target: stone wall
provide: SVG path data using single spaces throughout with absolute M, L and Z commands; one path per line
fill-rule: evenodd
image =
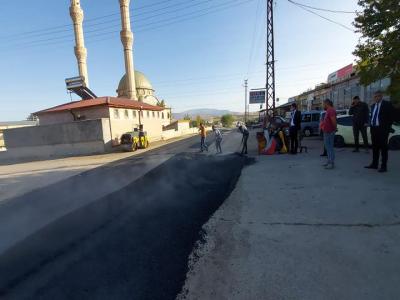
M 103 132 L 101 119 L 97 120 L 93 120 L 69 123 L 30 127 L 18 128 L 4 130 L 4 138 L 7 149 L 22 147 L 49 145 L 63 144 L 87 142 L 103 140 Z
M 4 138 L 7 150 L 0 153 L 0 163 L 9 160 L 34 159 L 38 159 L 78 155 L 97 154 L 111 151 L 112 147 L 111 143 L 110 124 L 108 119 L 93 120 L 43 126 L 19 128 L 4 130 Z

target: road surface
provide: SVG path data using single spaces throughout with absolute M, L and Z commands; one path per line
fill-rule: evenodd
M 198 137 L 182 141 L 132 157 L 113 162 L 66 178 L 1 202 L 0 209 L 0 299 L 173 299 L 181 291 L 188 268 L 188 258 L 196 243 L 202 239 L 202 227 L 228 196 L 235 186 L 246 160 L 234 154 L 216 155 L 209 153 L 198 153 Z M 240 139 L 239 133 L 230 133 L 225 138 L 224 146 L 227 152 L 235 150 Z

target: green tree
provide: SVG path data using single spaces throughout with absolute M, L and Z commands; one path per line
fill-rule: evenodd
M 187 121 L 190 121 L 191 119 L 191 118 L 189 114 L 186 114 L 183 119 Z
M 357 65 L 361 80 L 362 85 L 368 85 L 377 80 L 387 77 L 391 78 L 391 83 L 386 92 L 391 98 L 394 104 L 400 106 L 400 8 L 400 4 L 399 0 L 359 0 L 358 4 L 362 7 L 363 11 L 359 13 L 355 19 L 354 25 L 361 37 L 354 53 L 358 58 Z
M 224 127 L 231 127 L 233 122 L 234 122 L 234 119 L 232 115 L 230 114 L 226 114 L 221 117 L 221 122 Z
M 200 125 L 202 122 L 204 125 L 204 121 L 199 114 L 198 116 L 197 114 L 196 119 L 197 126 L 201 126 Z

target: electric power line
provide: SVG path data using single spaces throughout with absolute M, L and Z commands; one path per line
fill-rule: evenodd
M 139 28 L 139 30 L 135 30 L 136 33 L 141 32 L 157 29 L 166 26 L 190 20 L 221 11 L 251 2 L 256 0 L 249 0 L 243 1 L 235 0 L 231 0 L 226 2 L 216 5 L 201 9 L 188 13 L 183 16 L 179 17 L 173 17 L 135 26 L 135 28 Z M 73 41 L 73 35 L 71 35 L 46 39 L 45 40 L 35 41 L 28 43 L 13 45 L 15 47 L 21 47 L 28 48 L 25 46 L 48 46 L 54 44 L 59 44 L 65 42 L 69 42 Z M 89 40 L 93 37 L 108 35 L 118 33 L 120 30 L 113 30 L 111 31 L 104 32 L 97 34 L 91 34 L 85 36 L 85 40 Z M 95 40 L 97 41 L 107 40 L 105 39 Z M 206 13 L 197 14 L 200 12 L 204 12 Z M 208 2 L 211 0 L 206 0 L 204 2 Z M 118 36 L 114 36 L 110 38 L 115 38 Z M 97 30 L 93 30 L 92 32 L 99 31 Z M 150 25 L 157 25 L 155 26 L 148 26 Z M 48 43 L 43 43 L 44 42 L 50 42 Z
M 69 27 L 73 28 L 73 24 L 63 24 L 65 25 L 61 25 L 44 28 L 35 30 L 18 33 L 12 35 L 0 37 L 2 39 L 6 39 L 10 37 L 14 37 L 22 35 L 28 35 L 34 33 L 50 31 L 55 29 Z M 132 9 L 130 10 L 141 10 L 146 8 L 151 7 L 168 2 L 174 1 L 172 0 L 163 0 L 154 3 L 145 5 Z M 86 24 L 92 22 L 96 20 L 103 19 L 112 16 L 118 15 L 121 13 L 111 13 L 113 14 L 109 14 L 89 19 L 85 20 Z
M 352 11 L 336 10 L 321 8 L 316 7 L 308 5 L 307 5 L 290 0 L 287 0 L 293 4 L 307 8 L 315 10 L 327 12 L 334 13 L 352 14 L 356 14 L 357 13 L 356 11 Z
M 344 28 L 349 31 L 354 32 L 354 30 L 346 25 L 343 24 L 321 15 L 309 9 L 290 0 L 288 0 L 289 2 L 306 11 L 315 15 L 328 21 Z
M 260 9 L 261 1 L 263 0 L 259 0 L 257 4 L 256 11 L 254 26 L 251 45 L 249 56 L 248 66 L 247 71 L 247 75 L 249 74 L 251 65 L 252 63 L 255 45 L 255 41 L 257 33 L 258 25 L 258 18 L 260 14 Z
M 149 12 L 133 13 L 131 17 L 134 21 L 138 21 L 147 20 L 156 17 L 168 14 L 177 12 L 181 10 L 185 10 L 187 8 L 191 8 L 211 1 L 213 0 L 207 0 L 196 3 L 195 4 L 187 5 L 181 8 L 169 11 L 168 10 L 162 13 L 151 15 L 151 14 L 171 8 L 178 7 L 183 4 L 187 4 L 188 1 L 192 2 L 197 0 L 186 0 L 187 1 L 176 4 L 163 7 L 153 10 Z M 66 29 L 48 32 L 31 35 L 28 39 L 33 37 L 51 35 L 55 33 L 62 33 L 67 32 L 70 34 L 57 37 L 48 38 L 46 39 L 29 41 L 28 43 L 33 43 L 53 40 L 66 38 L 73 37 L 73 33 L 72 24 L 67 26 L 71 28 Z M 84 22 L 84 27 L 95 27 L 99 25 L 108 25 L 112 23 L 121 23 L 119 18 L 109 20 L 92 24 L 85 24 L 93 19 Z M 118 25 L 108 26 L 104 28 L 99 28 L 91 30 L 85 30 L 85 34 L 109 29 L 115 27 L 119 27 L 119 24 Z M 27 39 L 27 38 L 23 36 L 10 39 L 8 41 L 16 40 L 21 39 Z M 104 16 L 102 17 L 94 18 L 97 19 L 104 18 Z M 161 2 L 166 2 L 165 0 Z M 131 24 L 134 22 L 132 20 Z M 141 17 L 143 18 L 136 18 Z

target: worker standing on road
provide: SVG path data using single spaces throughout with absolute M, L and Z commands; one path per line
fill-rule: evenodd
M 325 99 L 323 104 L 326 112 L 321 127 L 324 137 L 324 143 L 328 158 L 327 163 L 324 165 L 326 169 L 333 169 L 335 162 L 334 143 L 335 133 L 337 129 L 336 111 L 333 106 L 333 102 L 329 99 Z
M 203 152 L 205 148 L 208 153 L 208 147 L 206 143 L 206 129 L 203 123 L 200 123 L 199 130 L 201 138 L 201 140 L 200 151 Z
M 239 128 L 239 130 L 242 134 L 243 135 L 242 140 L 242 149 L 241 153 L 243 156 L 243 154 L 247 155 L 247 151 L 248 151 L 247 147 L 247 143 L 249 135 L 249 132 L 245 125 L 240 125 Z
M 369 110 L 368 105 L 360 100 L 359 96 L 355 96 L 352 103 L 351 107 L 348 114 L 353 116 L 353 131 L 355 144 L 355 148 L 352 152 L 359 152 L 359 139 L 360 131 L 362 136 L 364 147 L 368 153 L 368 143 L 367 128 L 369 124 Z
M 214 124 L 212 127 L 212 129 L 215 135 L 215 140 L 217 153 L 222 153 L 221 143 L 222 141 L 222 135 L 219 129 L 216 128 Z

